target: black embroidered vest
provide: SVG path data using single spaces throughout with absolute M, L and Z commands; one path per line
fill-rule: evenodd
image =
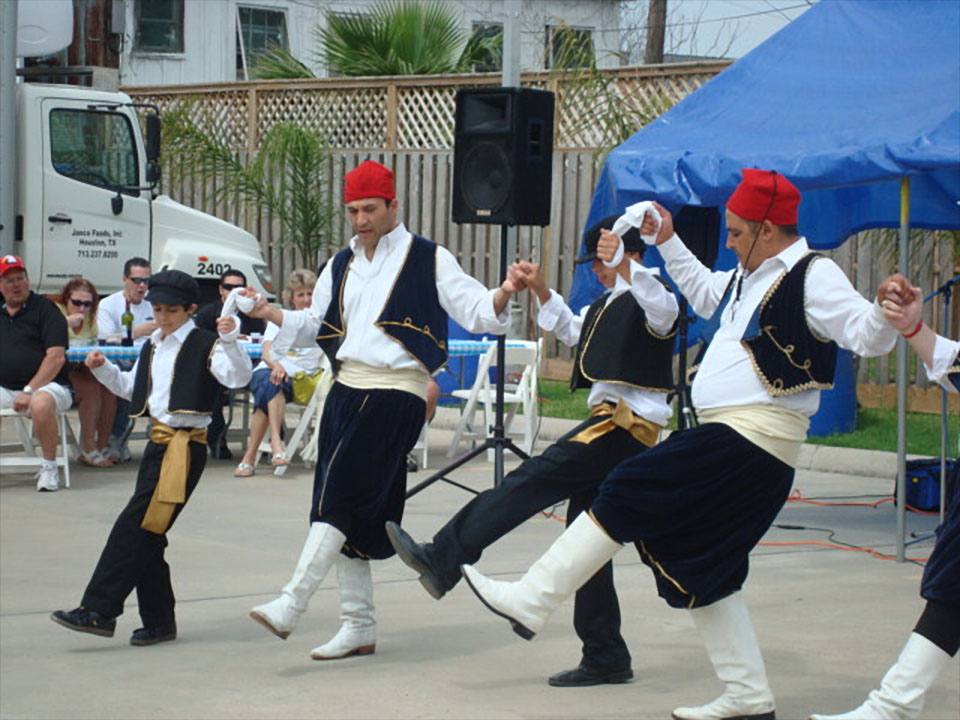
M 960 356 L 954 362 L 953 366 L 947 371 L 947 379 L 951 382 L 958 392 L 960 392 Z
M 418 235 L 413 235 L 408 251 L 391 291 L 375 325 L 396 341 L 431 374 L 447 363 L 447 338 L 448 316 L 440 305 L 436 280 L 436 244 Z M 350 263 L 353 259 L 353 250 L 348 247 L 337 253 L 332 262 L 332 297 L 317 336 L 317 342 L 328 357 L 334 369 L 340 368 L 336 355 L 346 333 L 346 326 L 343 320 L 343 293 Z
M 162 381 L 172 383 L 167 411 L 171 413 L 210 414 L 215 407 L 220 395 L 220 384 L 209 370 L 210 359 L 218 338 L 218 334 L 199 328 L 194 328 L 187 336 L 175 358 L 172 378 L 163 378 Z M 140 417 L 148 412 L 147 401 L 153 379 L 151 375 L 153 354 L 153 344 L 148 340 L 141 348 L 131 401 L 130 417 Z
M 665 336 L 658 335 L 647 325 L 644 311 L 629 292 L 623 292 L 606 305 L 607 292 L 591 305 L 584 320 L 576 353 L 570 389 L 590 388 L 594 381 L 625 385 L 645 390 L 668 392 L 674 388 L 672 359 L 676 326 Z
M 836 366 L 837 344 L 831 340 L 817 336 L 808 325 L 804 305 L 806 275 L 813 261 L 824 256 L 815 252 L 808 252 L 790 271 L 782 273 L 773 283 L 753 314 L 740 342 L 750 355 L 759 379 L 771 396 L 785 396 L 813 389 L 832 389 Z M 702 346 L 689 373 L 691 382 L 709 344 L 720 325 L 722 315 L 730 299 L 738 275 L 734 273 L 717 308 L 702 331 Z

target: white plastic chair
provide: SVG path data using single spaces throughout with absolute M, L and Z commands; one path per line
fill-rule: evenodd
M 506 436 L 519 437 L 519 447 L 528 454 L 532 454 L 539 419 L 537 396 L 539 369 L 543 340 L 525 341 L 510 340 L 505 352 L 505 368 L 508 374 L 504 387 L 504 427 Z M 459 389 L 452 392 L 454 397 L 466 400 L 452 441 L 447 453 L 448 457 L 454 456 L 462 439 L 485 439 L 495 419 L 496 385 L 490 381 L 490 369 L 497 366 L 497 347 L 494 343 L 480 359 L 474 384 L 470 389 Z M 511 428 L 521 408 L 522 427 L 518 431 Z M 481 408 L 483 412 L 483 426 L 477 427 L 475 415 Z M 493 459 L 493 450 L 488 452 L 488 458 Z
M 0 417 L 4 418 L 3 423 L 15 421 L 19 440 L 19 444 L 23 454 L 0 454 L 0 469 L 5 471 L 38 468 L 42 465 L 42 457 L 35 452 L 35 445 L 37 441 L 32 437 L 31 429 L 27 422 L 27 417 L 11 408 L 0 409 Z M 56 460 L 58 467 L 62 467 L 64 471 L 64 483 L 66 488 L 70 488 L 70 466 L 69 462 L 70 448 L 70 439 L 74 436 L 67 421 L 66 412 L 58 413 L 59 444 Z
M 332 385 L 332 376 L 327 356 L 322 354 L 320 367 L 325 371 L 318 381 L 314 392 L 307 405 L 302 406 L 299 420 L 289 441 L 285 443 L 284 451 L 287 455 L 288 463 L 292 461 L 298 451 L 309 468 L 315 460 L 315 456 L 309 453 L 304 452 L 313 435 L 308 433 L 313 423 L 319 424 L 324 400 Z M 266 435 L 258 450 L 258 457 L 260 452 L 270 453 L 269 435 Z M 289 464 L 279 466 L 274 469 L 274 475 L 280 477 L 284 476 Z M 288 403 L 288 409 L 294 403 Z

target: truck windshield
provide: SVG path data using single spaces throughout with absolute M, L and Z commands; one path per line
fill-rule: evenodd
M 133 189 L 127 191 L 137 195 L 139 182 L 138 160 L 132 127 L 128 117 L 120 113 L 90 110 L 56 109 L 50 113 L 50 135 L 52 164 L 58 173 L 81 182 L 113 190 Z

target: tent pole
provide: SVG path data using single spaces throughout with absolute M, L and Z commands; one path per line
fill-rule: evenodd
M 896 553 L 898 562 L 905 562 L 906 518 L 906 440 L 907 368 L 908 350 L 907 343 L 901 335 L 897 342 L 896 367 L 897 397 L 897 534 Z M 908 176 L 901 178 L 900 203 L 901 207 L 899 237 L 899 272 L 908 278 L 909 242 L 910 180 Z

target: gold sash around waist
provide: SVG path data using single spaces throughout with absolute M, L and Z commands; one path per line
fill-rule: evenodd
M 607 418 L 585 429 L 569 440 L 587 444 L 619 427 L 630 433 L 636 440 L 649 447 L 655 445 L 659 437 L 662 427 L 634 413 L 621 397 L 615 406 L 609 402 L 604 402 L 594 407 L 591 412 L 590 417 L 605 417 Z
M 206 428 L 182 428 L 176 429 L 155 420 L 150 429 L 150 440 L 155 443 L 168 446 L 161 463 L 159 478 L 141 525 L 142 529 L 158 534 L 164 534 L 169 527 L 176 507 L 186 502 L 186 482 L 190 467 L 190 456 L 189 445 L 190 441 L 206 443 L 207 433 Z

